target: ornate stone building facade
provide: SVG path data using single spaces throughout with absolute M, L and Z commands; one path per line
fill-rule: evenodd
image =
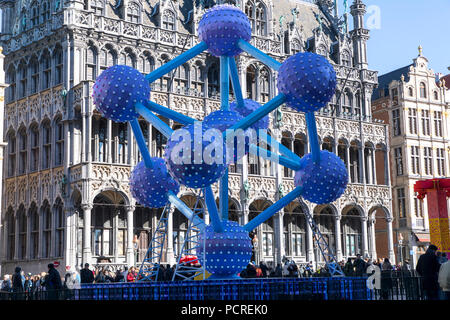
M 443 79 L 436 81 L 436 76 L 433 70 L 429 68 L 429 60 L 421 54 L 423 49 L 419 46 L 419 55 L 414 59 L 412 64 L 393 71 L 379 77 L 379 88 L 374 92 L 372 104 L 373 117 L 385 120 L 390 125 L 390 153 L 394 216 L 396 222 L 394 234 L 399 256 L 403 259 L 409 259 L 415 265 L 419 257 L 430 243 L 427 199 L 421 200 L 417 199 L 414 189 L 414 184 L 419 180 L 445 177 L 449 175 L 449 153 L 450 149 L 449 126 L 449 113 L 448 94 Z
M 340 200 L 321 207 L 298 199 L 257 229 L 256 260 L 278 263 L 285 257 L 301 262 L 322 260 L 314 245 L 304 212 L 310 211 L 340 260 L 361 253 L 377 258 L 376 237 L 385 237 L 389 247 L 383 255 L 393 258 L 391 200 L 387 153 L 389 149 L 387 126 L 371 119 L 370 97 L 377 82 L 377 72 L 367 69 L 366 46 L 368 31 L 364 27 L 365 4 L 357 0 L 350 6 L 355 28 L 349 32 L 346 24 L 348 12 L 340 19 L 331 1 L 269 0 L 206 1 L 158 0 L 82 0 L 49 1 L 0 1 L 4 13 L 2 43 L 5 49 L 5 65 L 8 87 L 4 131 L 8 144 L 5 165 L 4 189 L 1 237 L 1 262 L 9 273 L 17 263 L 31 272 L 44 270 L 48 262 L 59 260 L 62 266 L 105 261 L 112 266 L 131 265 L 143 259 L 161 211 L 141 207 L 130 195 L 128 180 L 132 168 L 140 158 L 130 127 L 102 118 L 93 105 L 91 96 L 95 77 L 112 64 L 128 64 L 146 74 L 199 42 L 196 31 L 199 20 L 206 9 L 216 3 L 230 2 L 240 7 L 251 19 L 253 30 L 252 44 L 280 61 L 299 51 L 312 51 L 326 56 L 335 67 L 338 78 L 338 92 L 328 107 L 317 115 L 317 125 L 322 147 L 338 154 L 346 162 L 350 175 L 349 186 Z M 198 119 L 219 108 L 219 61 L 206 53 L 152 84 L 151 100 Z M 230 170 L 229 179 L 230 200 L 229 205 L 230 218 L 244 224 L 294 187 L 293 172 L 250 155 Z M 242 55 L 237 60 L 241 84 L 247 97 L 263 103 L 276 95 L 276 73 L 250 56 Z M 309 151 L 304 115 L 282 107 L 271 115 L 270 133 L 300 156 Z M 174 263 L 186 236 L 187 221 L 178 211 L 170 213 L 168 240 L 164 262 Z M 142 128 L 153 156 L 161 156 L 166 141 L 160 132 L 141 119 Z M 195 191 L 182 189 L 179 195 L 190 207 L 195 203 Z M 165 119 L 175 129 L 179 125 Z

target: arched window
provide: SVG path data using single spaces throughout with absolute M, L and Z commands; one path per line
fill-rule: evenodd
M 51 164 L 51 154 L 52 136 L 51 131 L 52 133 L 50 122 L 49 120 L 45 120 L 42 125 L 43 143 L 43 150 L 42 165 L 42 169 L 46 169 L 50 168 Z
M 42 83 L 43 87 L 44 90 L 50 87 L 51 85 L 51 60 L 48 51 L 45 51 L 41 58 L 41 67 L 43 74 L 43 79 Z
M 39 144 L 40 146 L 39 139 L 39 132 L 37 124 L 33 124 L 30 130 L 31 132 L 31 153 L 30 170 L 31 172 L 36 171 L 38 170 L 39 166 Z
M 37 209 L 35 204 L 33 202 L 29 211 L 30 227 L 30 259 L 34 259 L 38 258 L 39 240 L 39 217 Z
M 116 212 L 117 218 L 117 238 L 118 252 L 119 256 L 125 256 L 126 254 L 127 242 L 127 214 L 122 202 L 118 207 Z
M 434 100 L 438 100 L 439 98 L 438 92 L 436 91 L 433 92 L 434 96 Z
M 334 223 L 335 218 L 332 209 L 329 207 L 324 207 L 317 216 L 316 213 L 313 218 L 321 233 L 324 239 L 332 250 L 335 251 L 335 240 L 334 227 L 335 221 Z M 323 261 L 323 257 L 319 250 L 317 244 L 312 247 L 317 249 L 315 253 L 316 257 L 316 261 Z M 315 238 L 314 241 L 315 243 Z
M 354 114 L 359 115 L 363 114 L 361 112 L 361 98 L 360 91 L 358 91 L 355 95 L 355 99 L 356 105 L 354 109 Z
M 175 30 L 175 14 L 170 10 L 164 10 L 163 14 L 162 15 L 162 28 L 168 30 Z
M 307 141 L 305 136 L 303 135 L 296 135 L 294 141 L 294 148 L 293 152 L 297 155 L 301 157 L 302 157 L 306 154 L 307 150 Z
M 51 9 L 49 1 L 44 1 L 41 6 L 41 22 L 44 22 L 51 18 L 50 17 Z
M 135 2 L 131 2 L 128 4 L 127 11 L 127 21 L 135 23 L 140 23 L 140 6 Z
M 172 85 L 172 81 L 173 70 L 171 73 L 167 74 L 160 78 L 160 85 L 161 91 L 171 91 Z M 164 54 L 163 54 L 159 60 L 158 62 L 159 66 L 160 66 L 166 63 L 170 60 L 168 56 Z
M 142 262 L 148 250 L 152 235 L 152 224 L 153 210 L 151 209 L 137 204 L 133 215 L 134 219 L 134 233 L 137 238 L 137 261 Z
M 16 71 L 13 65 L 10 65 L 10 66 L 6 75 L 6 81 L 9 85 L 6 89 L 6 103 L 11 102 L 15 100 L 16 96 Z
M 93 255 L 98 256 L 109 256 L 113 255 L 113 211 L 114 207 L 112 203 L 105 197 L 99 194 L 94 200 L 94 204 L 92 222 L 92 229 Z
M 251 23 L 252 27 L 252 32 L 259 36 L 267 36 L 267 12 L 265 4 L 259 0 L 254 1 L 250 0 L 245 3 L 245 12 L 249 19 Z
M 127 123 L 113 123 L 113 148 L 114 152 L 113 157 L 113 162 L 116 163 L 123 163 L 123 164 L 127 163 L 127 152 L 128 138 L 127 134 L 128 128 Z
M 27 136 L 25 128 L 22 128 L 19 132 L 19 174 L 24 174 L 26 173 L 27 157 Z
M 18 217 L 19 234 L 19 238 L 18 249 L 19 247 L 18 255 L 18 259 L 25 259 L 26 257 L 27 241 L 27 218 L 25 210 L 22 205 L 17 213 Z
M 34 1 L 31 5 L 31 11 L 30 9 L 31 15 L 31 27 L 33 27 L 39 24 L 39 16 L 40 18 L 39 11 L 39 7 L 36 1 Z
M 36 93 L 39 89 L 39 64 L 36 57 L 33 57 L 31 60 L 30 64 L 31 80 L 30 92 L 31 94 Z
M 100 59 L 100 73 L 110 67 L 116 64 L 116 55 L 114 51 L 110 48 L 105 48 L 101 50 Z
M 147 52 L 139 58 L 138 69 L 144 74 L 148 74 L 154 70 L 155 68 L 155 62 L 152 56 Z
M 352 113 L 353 101 L 353 96 L 351 92 L 347 89 L 346 89 L 343 96 L 343 104 L 342 108 L 343 112 L 350 114 Z
M 357 255 L 355 254 L 361 253 L 361 242 L 361 219 L 358 211 L 355 207 L 342 216 L 341 224 L 342 232 L 341 230 L 342 238 L 342 242 L 344 250 L 344 254 L 348 257 L 353 257 Z
M 265 103 L 269 101 L 270 97 L 270 75 L 269 70 L 265 67 L 264 67 L 260 70 L 260 74 L 259 81 L 261 99 L 260 101 L 261 103 Z
M 87 50 L 86 65 L 86 79 L 89 80 L 95 80 L 97 76 L 97 52 L 95 48 L 91 47 L 90 46 Z
M 10 177 L 15 175 L 16 169 L 16 141 L 15 132 L 13 131 L 9 133 L 8 138 L 8 176 Z
M 53 55 L 53 58 L 55 66 L 55 77 L 54 81 L 55 85 L 57 85 L 63 82 L 63 52 L 61 48 L 59 47 L 58 46 Z
M 135 68 L 136 63 L 136 59 L 134 54 L 128 49 L 126 49 L 124 53 L 120 54 L 119 64 L 122 65 L 126 65 Z
M 350 53 L 346 50 L 344 50 L 342 54 L 342 64 L 343 66 L 352 67 L 352 61 Z
M 13 260 L 15 255 L 15 245 L 16 225 L 16 220 L 14 214 L 14 213 L 11 208 L 8 212 L 7 219 L 7 233 L 8 241 L 7 252 L 7 256 L 8 260 Z
M 426 85 L 424 82 L 421 82 L 420 85 L 420 97 L 423 98 L 427 98 Z
M 250 65 L 247 69 L 246 80 L 247 98 L 249 99 L 256 100 L 257 98 L 256 85 L 256 81 L 257 75 L 256 68 L 254 65 Z
M 193 65 L 191 75 L 192 75 L 191 79 L 192 87 L 194 90 L 196 95 L 201 96 L 203 96 L 204 88 L 204 79 L 203 70 L 202 66 L 195 64 Z
M 42 252 L 42 257 L 47 258 L 51 257 L 51 251 L 52 229 L 52 212 L 49 204 L 46 202 L 43 207 L 42 211 L 43 219 L 43 227 Z
M 301 52 L 301 48 L 302 48 L 300 41 L 297 39 L 293 39 L 291 43 L 291 54 L 293 55 L 298 53 Z
M 219 92 L 219 72 L 218 65 L 215 63 L 209 67 L 208 72 L 208 97 L 212 97 L 218 94 Z
M 409 87 L 408 90 L 410 98 L 411 97 L 415 96 L 414 95 L 414 93 L 413 88 Z
M 189 66 L 185 64 L 176 69 L 175 72 L 174 78 L 175 88 L 177 91 L 180 90 L 183 92 L 187 87 L 188 89 Z
M 327 55 L 327 51 L 325 47 L 326 46 L 320 45 L 317 49 L 316 53 L 318 54 L 326 57 Z
M 333 152 L 333 143 L 334 145 L 332 138 L 328 137 L 325 137 L 322 144 L 322 150 L 326 150 L 330 152 Z
M 55 166 L 59 166 L 62 165 L 64 154 L 64 125 L 60 118 L 58 118 L 55 122 L 55 146 L 56 150 L 55 151 Z
M 107 120 L 102 117 L 100 118 L 95 118 L 93 122 L 93 127 L 92 148 L 92 152 L 94 156 L 94 161 L 103 162 L 108 161 L 107 156 L 107 152 L 110 150 L 107 150 L 108 140 L 112 138 L 107 136 Z
M 91 8 L 91 10 L 93 10 L 95 15 L 98 15 L 103 16 L 104 10 L 104 4 L 102 0 L 90 0 Z
M 65 220 L 65 216 L 63 208 L 63 205 L 60 199 L 58 199 L 54 208 L 54 212 L 56 221 L 55 228 L 56 228 L 55 251 L 55 257 L 63 257 L 64 255 L 64 236 Z

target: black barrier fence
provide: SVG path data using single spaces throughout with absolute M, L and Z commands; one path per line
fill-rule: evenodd
M 82 285 L 81 289 L 49 291 L 40 291 L 20 293 L 0 292 L 0 300 L 153 300 L 157 301 L 166 300 L 421 300 L 425 299 L 421 277 L 403 276 L 394 274 L 389 278 L 381 278 L 381 288 L 367 289 L 367 277 L 309 278 L 265 278 L 234 280 L 220 280 L 157 282 L 113 283 Z

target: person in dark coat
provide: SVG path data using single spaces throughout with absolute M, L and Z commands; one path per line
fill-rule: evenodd
M 427 300 L 437 300 L 438 298 L 439 287 L 438 278 L 438 274 L 440 267 L 436 253 L 438 249 L 435 245 L 430 245 L 427 250 L 426 253 L 421 255 L 417 263 L 416 270 L 419 275 L 423 278 L 423 287 Z
M 345 275 L 349 277 L 353 276 L 354 270 L 353 263 L 351 258 L 348 258 L 348 259 L 345 265 L 344 266 L 343 271 Z
M 360 277 L 365 273 L 366 269 L 366 262 L 362 259 L 361 254 L 357 254 L 357 258 L 355 260 L 353 264 L 355 272 L 354 270 L 354 272 L 355 276 Z
M 46 282 L 46 288 L 48 292 L 48 298 L 51 300 L 55 300 L 59 298 L 59 291 L 63 288 L 62 284 L 61 277 L 58 271 L 57 271 L 52 263 L 48 264 L 48 269 L 49 269 Z
M 22 280 L 21 269 L 20 267 L 16 267 L 15 270 L 15 272 L 12 278 L 12 287 L 13 297 L 18 300 L 22 299 L 23 298 L 24 288 L 24 284 Z
M 268 272 L 269 268 L 267 266 L 264 261 L 261 261 L 260 263 L 260 267 L 262 274 L 263 277 L 267 277 L 268 276 Z
M 83 283 L 93 283 L 94 279 L 94 275 L 92 271 L 89 268 L 89 264 L 87 263 L 85 263 L 84 267 L 81 271 L 80 269 L 80 282 Z
M 275 269 L 274 276 L 278 278 L 281 278 L 282 276 L 282 268 L 280 263 L 278 263 Z

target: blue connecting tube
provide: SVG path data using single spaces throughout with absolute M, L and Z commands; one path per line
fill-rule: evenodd
M 165 136 L 168 138 L 172 135 L 173 131 L 168 125 L 154 114 L 142 104 L 141 103 L 137 103 L 135 107 L 135 110 L 140 114 L 155 127 Z
M 169 61 L 163 65 L 146 76 L 145 78 L 151 83 L 180 66 L 191 59 L 208 49 L 206 42 L 200 42 L 200 43 L 178 56 L 172 60 Z
M 220 74 L 221 84 L 220 82 L 221 108 L 224 110 L 229 110 L 229 92 L 230 94 L 229 87 L 229 57 L 225 56 L 221 56 L 220 59 Z
M 179 113 L 168 108 L 160 105 L 150 100 L 145 102 L 145 106 L 151 111 L 155 112 L 163 116 L 178 122 L 184 125 L 193 124 L 196 120 L 181 113 Z
M 138 118 L 137 120 L 136 118 L 131 121 L 130 122 L 137 144 L 142 155 L 145 165 L 148 168 L 153 168 L 153 165 L 150 154 L 141 129 L 139 123 Z
M 238 108 L 239 107 L 244 107 L 245 104 L 239 79 L 238 71 L 235 59 L 233 58 L 229 58 L 229 66 L 231 79 L 234 93 L 236 98 Z
M 238 41 L 238 45 L 240 49 L 246 52 L 270 67 L 275 70 L 278 71 L 282 64 L 256 48 L 246 41 L 242 39 Z
M 229 171 L 230 170 L 226 169 L 224 174 L 221 178 L 219 184 L 220 182 L 220 195 L 219 200 L 221 215 L 221 217 L 223 221 L 227 221 L 228 219 L 228 193 L 229 189 L 228 186 L 229 174 L 228 176 Z
M 320 161 L 320 150 L 317 131 L 314 112 L 310 112 L 306 114 L 306 121 L 308 133 L 312 156 L 314 163 L 319 163 Z
M 257 227 L 272 217 L 276 213 L 283 208 L 300 196 L 302 192 L 302 187 L 296 187 L 295 189 L 282 198 L 276 202 L 271 206 L 262 212 L 244 226 L 244 229 L 249 232 Z
M 192 210 L 182 201 L 171 191 L 170 190 L 167 194 L 168 196 L 169 202 L 177 208 L 187 219 L 191 221 L 193 217 L 195 217 L 194 218 L 193 222 L 197 225 L 198 225 L 200 229 L 204 229 L 205 225 L 204 221 L 192 212 Z
M 219 233 L 223 231 L 223 227 L 218 211 L 213 192 L 211 186 L 209 186 L 204 189 L 205 193 L 205 199 L 208 210 L 212 225 L 213 225 L 214 231 Z

